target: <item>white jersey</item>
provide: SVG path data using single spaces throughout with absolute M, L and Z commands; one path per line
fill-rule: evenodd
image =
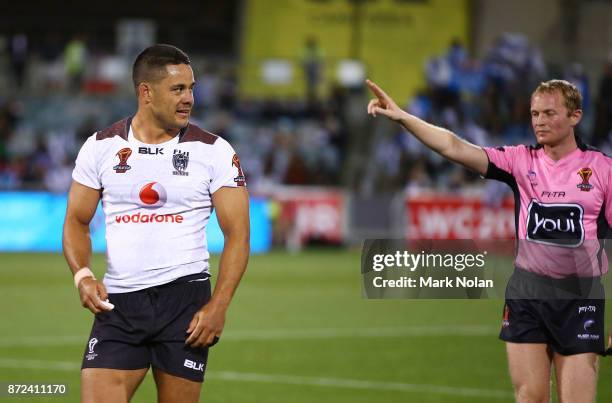
M 88 138 L 80 150 L 72 176 L 75 181 L 94 189 L 101 189 L 103 210 L 106 216 L 106 232 L 108 268 L 103 281 L 109 293 L 129 292 L 167 283 L 186 275 L 208 272 L 209 268 L 205 228 L 213 209 L 211 195 L 222 187 L 245 186 L 245 180 L 238 158 L 228 141 L 190 124 L 171 140 L 160 144 L 145 144 L 134 138 L 131 127 L 131 117 L 118 122 Z

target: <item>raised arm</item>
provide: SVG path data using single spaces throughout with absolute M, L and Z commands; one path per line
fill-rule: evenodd
M 102 300 L 106 300 L 108 296 L 104 285 L 91 275 L 84 275 L 90 266 L 91 250 L 91 244 L 89 224 L 95 213 L 100 197 L 100 190 L 92 189 L 73 180 L 68 197 L 68 203 L 63 232 L 63 252 L 73 276 L 80 272 L 79 277 L 82 277 L 77 285 L 82 305 L 95 314 L 110 309 L 102 304 Z
M 218 278 L 210 301 L 195 314 L 187 331 L 190 335 L 185 342 L 194 347 L 210 346 L 214 344 L 215 337 L 219 338 L 223 330 L 226 312 L 247 265 L 250 247 L 249 203 L 248 194 L 245 187 L 222 187 L 211 196 L 216 212 L 219 224 L 224 235 L 224 246 L 220 261 Z
M 372 116 L 382 115 L 400 124 L 426 146 L 448 159 L 458 163 L 482 175 L 485 175 L 488 167 L 488 158 L 484 150 L 480 147 L 460 138 L 452 132 L 446 129 L 428 123 L 404 111 L 379 87 L 373 82 L 367 79 L 366 83 L 376 97 L 369 102 L 367 110 Z

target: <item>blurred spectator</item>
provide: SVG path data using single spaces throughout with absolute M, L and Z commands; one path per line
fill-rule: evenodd
M 52 159 L 47 146 L 46 139 L 42 137 L 38 137 L 35 151 L 27 157 L 27 166 L 23 178 L 23 182 L 31 186 L 35 186 L 42 183 L 46 174 L 53 166 Z
M 21 89 L 24 84 L 28 58 L 28 40 L 26 34 L 17 34 L 12 37 L 10 43 L 9 56 L 10 54 L 10 63 L 15 83 L 17 89 Z
M 67 44 L 63 55 L 65 68 L 71 90 L 76 91 L 81 89 L 86 62 L 87 54 L 86 45 L 82 34 L 78 34 Z
M 596 102 L 596 112 L 593 142 L 596 145 L 602 147 L 607 143 L 612 146 L 612 140 L 609 139 L 612 137 L 612 52 L 611 52 L 604 66 L 601 80 L 599 84 L 598 94 L 598 98 Z
M 343 181 L 355 181 L 355 187 L 370 191 L 407 189 L 411 191 L 432 186 L 457 188 L 476 180 L 476 176 L 461 171 L 421 145 L 417 140 L 396 130 L 361 134 L 355 122 L 363 116 L 363 101 L 358 93 L 333 85 L 327 99 L 320 96 L 318 90 L 322 79 L 324 54 L 316 39 L 312 37 L 306 40 L 299 59 L 304 72 L 306 96 L 299 98 L 239 98 L 236 65 L 232 61 L 194 63 L 197 84 L 195 90 L 196 103 L 192 118 L 207 128 L 231 141 L 240 155 L 252 189 L 285 184 L 338 186 Z M 42 67 L 32 66 L 31 78 L 26 78 L 28 55 L 37 49 L 29 49 L 27 38 L 10 37 L 6 43 L 11 56 L 13 76 L 22 68 L 18 86 L 27 81 L 29 91 L 36 91 L 32 79 L 40 76 L 44 81 L 42 88 L 53 89 L 47 95 L 24 98 L 24 112 L 28 117 L 27 121 L 20 119 L 16 101 L 0 102 L 0 189 L 43 188 L 59 192 L 64 191 L 70 183 L 71 158 L 86 138 L 99 128 L 128 114 L 133 103 L 132 98 L 118 93 L 111 98 L 89 96 L 81 87 L 87 61 L 87 50 L 83 35 L 76 36 L 62 49 L 62 37 L 51 32 L 42 42 L 38 50 Z M 529 97 L 534 86 L 546 76 L 546 69 L 540 52 L 521 34 L 504 34 L 497 39 L 482 59 L 473 59 L 460 41 L 454 40 L 443 54 L 434 56 L 423 65 L 427 84 L 412 98 L 407 108 L 411 113 L 433 123 L 447 127 L 468 140 L 481 145 L 533 143 L 529 111 Z M 612 149 L 612 56 L 605 66 L 596 96 L 590 100 L 589 83 L 581 65 L 571 64 L 564 72 L 564 77 L 578 85 L 585 98 L 585 109 L 594 104 L 593 143 L 604 149 Z M 345 169 L 353 163 L 347 155 L 349 144 L 352 152 L 359 149 L 352 142 L 361 142 L 365 160 L 355 160 L 359 170 Z M 72 92 L 69 97 L 63 90 L 67 74 Z M 581 129 L 589 129 L 586 121 L 581 124 Z M 91 72 L 97 72 L 94 59 Z M 30 150 L 36 140 L 35 151 Z
M 318 43 L 317 39 L 313 37 L 308 37 L 305 42 L 301 57 L 302 69 L 303 67 L 306 90 L 306 99 L 309 105 L 313 105 L 317 102 L 318 96 L 318 91 L 322 78 L 323 61 L 324 59 L 323 52 Z

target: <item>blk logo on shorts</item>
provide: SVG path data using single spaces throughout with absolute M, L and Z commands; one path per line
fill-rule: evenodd
M 551 204 L 541 203 L 533 199 L 528 208 L 527 229 L 527 239 L 536 242 L 555 246 L 576 247 L 580 246 L 583 242 L 584 238 L 583 217 L 583 207 L 577 204 L 561 204 L 553 203 Z
M 204 363 L 199 363 L 192 361 L 188 359 L 185 359 L 184 364 L 185 367 L 198 371 L 203 372 L 204 370 Z

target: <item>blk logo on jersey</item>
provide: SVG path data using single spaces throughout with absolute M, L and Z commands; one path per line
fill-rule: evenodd
M 189 152 L 183 152 L 175 149 L 173 155 L 172 161 L 175 171 L 173 171 L 173 175 L 187 176 L 190 174 L 186 170 L 188 165 L 189 159 Z
M 138 184 L 133 188 L 132 197 L 139 202 L 140 205 L 146 208 L 158 208 L 163 206 L 167 200 L 167 193 L 164 187 L 158 182 L 152 181 Z
M 588 168 L 583 168 L 578 171 L 578 175 L 579 175 L 582 181 L 581 183 L 576 186 L 582 191 L 586 191 L 586 192 L 590 191 L 593 187 L 594 186 L 589 183 L 589 181 L 592 175 L 592 171 L 591 169 L 587 167 Z
M 113 169 L 117 173 L 124 173 L 128 170 L 131 169 L 131 166 L 127 164 L 127 159 L 131 156 L 132 152 L 133 151 L 129 148 L 122 148 L 122 149 L 118 151 L 116 155 L 119 159 L 119 164 L 114 166 Z
M 236 167 L 238 172 L 238 176 L 235 177 L 234 180 L 238 186 L 245 186 L 246 182 L 246 180 L 243 171 L 242 171 L 240 162 L 238 157 L 237 154 L 234 154 L 232 160 L 232 166 Z
M 583 207 L 577 204 L 541 203 L 533 199 L 528 208 L 527 229 L 527 239 L 536 242 L 555 246 L 576 247 L 580 246 L 583 242 L 584 238 L 583 215 Z
M 163 152 L 163 148 L 153 147 L 155 148 L 147 147 L 139 147 L 138 150 L 139 154 L 154 155 L 164 155 Z

